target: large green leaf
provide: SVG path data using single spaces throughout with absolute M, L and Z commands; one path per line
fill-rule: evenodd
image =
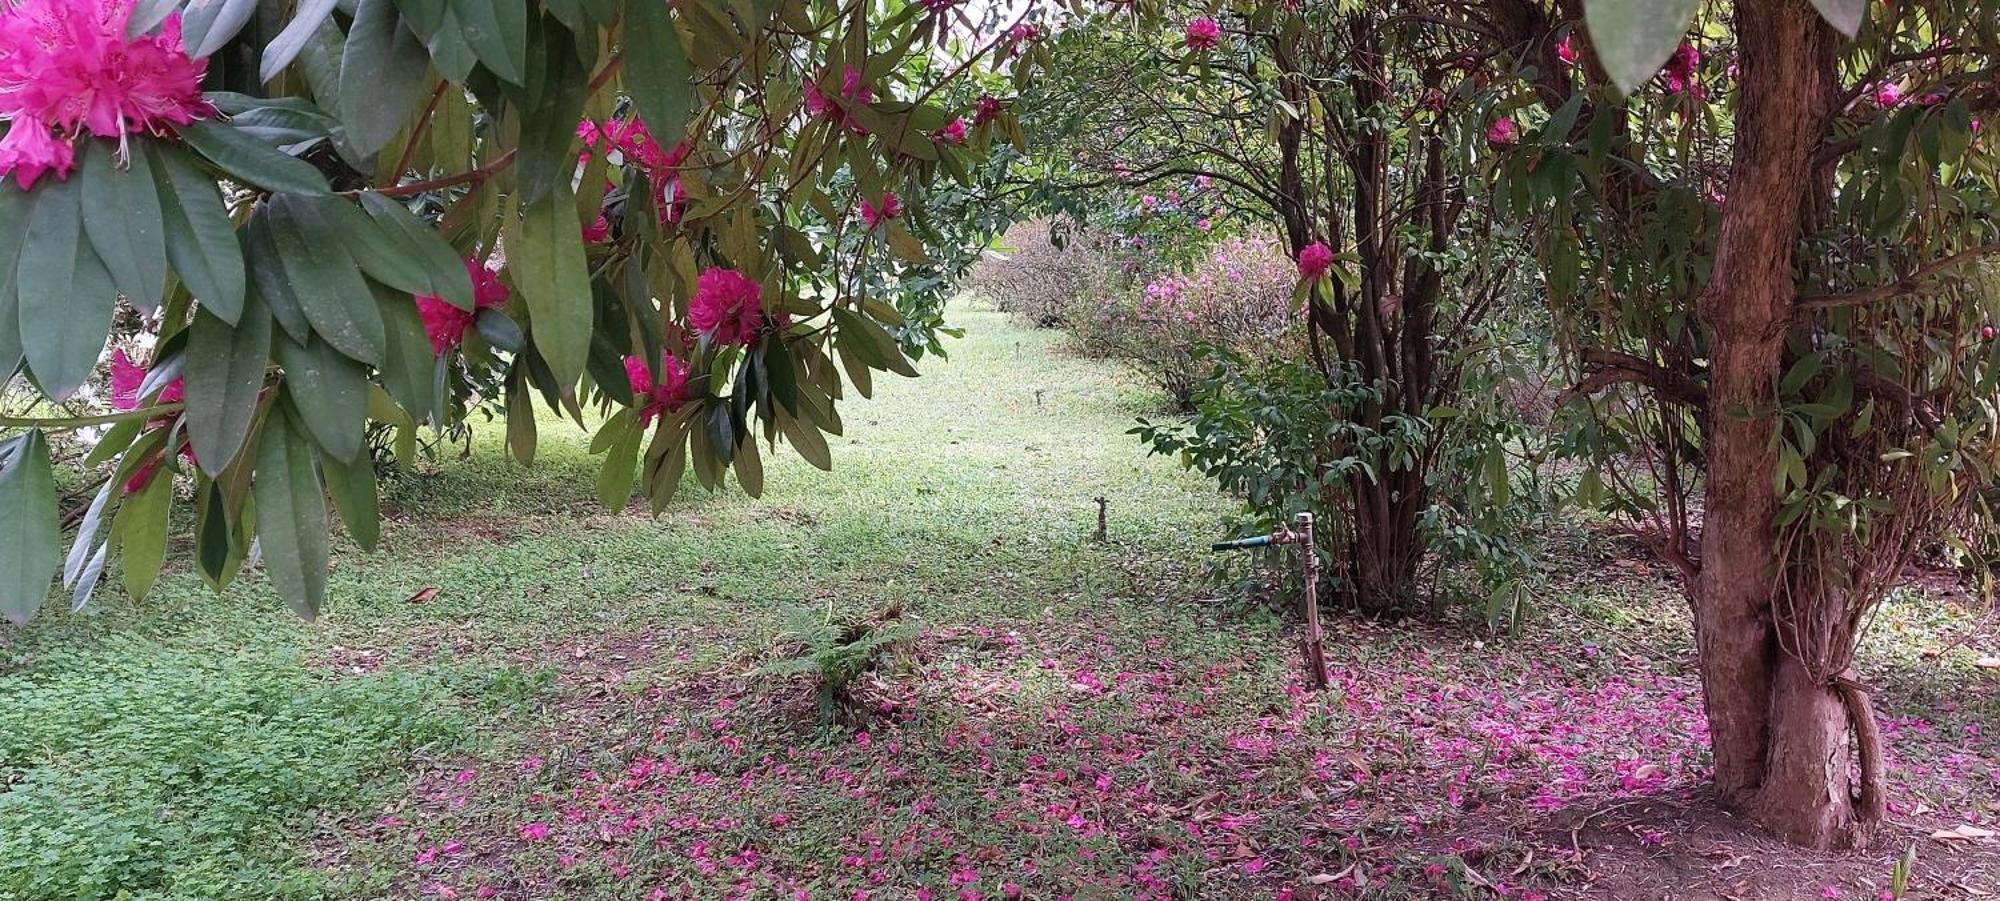
M 310 206 L 324 232 L 343 244 L 366 275 L 389 286 L 414 294 L 430 293 L 440 279 L 432 270 L 433 259 L 421 243 L 406 239 L 402 230 L 366 214 L 356 205 L 340 198 L 321 198 L 310 201 Z M 449 269 L 465 275 L 463 266 L 454 259 Z M 469 292 L 469 277 L 466 283 Z
M 238 232 L 249 279 L 249 292 L 265 305 L 287 334 L 295 341 L 303 342 L 312 335 L 312 326 L 293 290 L 271 235 L 269 217 L 260 213 L 253 216 Z
M 570 151 L 576 140 L 577 125 L 586 101 L 586 74 L 569 35 L 553 22 L 545 20 L 543 24 L 548 39 L 537 42 L 545 54 L 543 88 L 534 107 L 526 112 L 518 146 L 517 172 L 522 204 L 539 203 L 559 181 L 568 182 L 574 175 L 577 159 Z
M 88 242 L 82 240 L 81 180 L 45 184 L 38 190 L 21 254 L 17 278 L 19 331 L 27 363 L 46 394 L 57 400 L 66 399 L 88 380 L 102 352 L 115 309 L 116 289 L 108 272 Z
M 418 37 L 428 41 L 444 22 L 448 9 L 447 0 L 397 0 L 397 5 L 405 22 Z
M 623 77 L 634 103 L 652 135 L 665 147 L 670 147 L 683 137 L 696 98 L 692 69 L 670 15 L 668 4 L 659 0 L 627 0 L 624 7 L 625 25 L 623 37 Z
M 371 156 L 401 130 L 422 100 L 428 87 L 429 55 L 421 41 L 401 24 L 394 0 L 361 0 L 349 31 L 342 60 L 338 108 L 352 146 L 363 156 Z
M 344 355 L 369 363 L 380 363 L 385 343 L 383 324 L 367 282 L 345 245 L 331 235 L 328 223 L 313 206 L 297 198 L 281 196 L 273 199 L 266 210 L 271 239 L 300 307 L 316 333 Z
M 34 204 L 33 196 L 18 189 L 11 179 L 0 179 L 0 384 L 9 380 L 22 360 L 23 350 L 20 339 L 17 294 L 17 268 Z
M 183 150 L 171 144 L 155 144 L 155 152 L 147 154 L 159 192 L 168 260 L 191 293 L 214 315 L 234 324 L 243 307 L 245 276 L 240 246 L 216 183 L 196 166 Z
M 300 0 L 291 20 L 264 48 L 259 66 L 259 79 L 267 83 L 292 62 L 313 38 L 322 23 L 326 22 L 338 4 L 338 0 Z
M 399 406 L 418 422 L 435 421 L 437 408 L 436 390 L 439 361 L 432 348 L 413 298 L 370 281 L 385 329 L 385 350 L 380 365 L 382 385 Z
M 275 407 L 259 437 L 253 491 L 257 509 L 256 529 L 265 569 L 280 594 L 302 617 L 315 618 L 325 598 L 329 549 L 327 508 L 310 444 L 294 425 L 290 412 L 281 406 Z
M 137 492 L 126 498 L 115 515 L 112 534 L 120 549 L 119 555 L 125 588 L 132 599 L 141 600 L 149 594 L 164 559 L 170 522 L 170 507 L 174 492 L 173 480 L 160 472 Z
M 281 334 L 274 345 L 278 362 L 283 369 L 285 390 L 318 446 L 333 460 L 351 461 L 361 452 L 367 402 L 367 373 L 364 367 L 314 337 L 303 345 Z
M 353 461 L 344 462 L 323 457 L 321 461 L 323 474 L 328 492 L 351 537 L 365 550 L 373 551 L 379 540 L 380 526 L 378 489 L 373 457 L 368 454 L 357 454 Z
M 31 430 L 15 441 L 0 447 L 0 615 L 19 625 L 30 619 L 45 599 L 60 562 L 60 534 L 54 481 L 46 441 L 39 430 Z
M 198 59 L 203 59 L 217 52 L 243 29 L 257 9 L 258 0 L 190 0 L 182 16 L 182 46 L 189 48 L 189 56 Z
M 471 279 L 457 252 L 429 225 L 415 215 L 400 201 L 372 192 L 361 194 L 361 206 L 398 247 L 421 260 L 421 266 L 429 281 L 427 289 L 419 292 L 439 296 L 463 310 L 472 311 L 475 300 Z
M 529 18 L 526 0 L 450 0 L 449 9 L 456 20 L 463 40 L 490 71 L 504 81 L 520 84 L 527 70 L 528 26 Z
M 1655 75 L 1681 42 L 1699 5 L 1699 0 L 1588 0 L 1585 16 L 1593 48 L 1619 88 L 1628 95 Z
M 255 417 L 268 366 L 273 320 L 260 303 L 248 300 L 237 323 L 233 326 L 204 309 L 198 310 L 189 332 L 186 371 L 186 396 L 196 400 L 187 409 L 187 429 L 199 468 L 212 476 L 221 473 L 237 458 Z
M 178 129 L 187 144 L 233 179 L 246 184 L 270 190 L 303 194 L 327 194 L 330 189 L 325 177 L 312 165 L 271 145 L 243 130 L 211 120 L 200 120 Z
M 593 328 L 594 306 L 580 230 L 576 223 L 573 198 L 567 183 L 559 183 L 541 202 L 524 207 L 508 229 L 509 267 L 529 309 L 531 339 L 563 387 L 573 386 L 587 365 Z
M 150 314 L 158 305 L 165 287 L 168 264 L 161 202 L 148 159 L 150 141 L 129 141 L 130 164 L 119 166 L 107 141 L 84 142 L 81 174 L 84 233 L 109 271 L 119 292 L 137 309 Z

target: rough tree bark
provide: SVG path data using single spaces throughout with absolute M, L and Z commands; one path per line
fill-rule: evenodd
M 1806 0 L 1766 0 L 1734 4 L 1741 76 L 1729 200 L 1723 218 L 1712 277 L 1696 306 L 1710 342 L 1706 507 L 1701 572 L 1696 588 L 1696 636 L 1720 794 L 1776 833 L 1797 844 L 1826 848 L 1865 843 L 1874 812 L 1856 805 L 1849 751 L 1850 717 L 1841 691 L 1780 648 L 1773 620 L 1773 599 L 1782 566 L 1772 524 L 1778 503 L 1772 487 L 1777 458 L 1771 439 L 1775 421 L 1774 385 L 1782 367 L 1783 339 L 1797 298 L 1792 260 L 1802 222 L 1802 199 L 1812 196 L 1812 156 L 1827 121 L 1834 35 Z

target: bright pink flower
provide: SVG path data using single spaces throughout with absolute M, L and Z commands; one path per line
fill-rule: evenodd
M 705 338 L 718 345 L 748 345 L 754 341 L 763 317 L 761 285 L 738 270 L 710 267 L 698 275 L 696 291 L 690 301 L 689 316 L 690 324 Z
M 74 166 L 74 150 L 71 142 L 56 139 L 47 126 L 34 119 L 16 119 L 5 136 L 0 138 L 0 178 L 11 172 L 22 190 L 30 190 L 43 174 L 52 172 L 58 181 L 65 181 Z
M 1334 254 L 1331 248 L 1320 242 L 1315 242 L 1306 246 L 1299 251 L 1297 262 L 1301 276 L 1308 279 L 1317 279 L 1325 275 L 1332 267 L 1334 260 Z
M 1158 201 L 1156 197 L 1152 195 L 1144 195 L 1141 199 L 1141 209 L 1148 211 L 1153 210 L 1157 205 Z
M 822 118 L 837 125 L 844 124 L 855 134 L 864 134 L 866 130 L 857 123 L 852 122 L 840 103 L 827 96 L 816 83 L 808 83 L 805 87 L 804 105 L 809 115 L 815 118 Z M 874 94 L 865 82 L 863 73 L 859 68 L 849 65 L 843 69 L 840 98 L 849 105 L 863 105 L 873 102 Z
M 0 9 L 0 118 L 35 121 L 73 137 L 85 129 L 102 138 L 140 132 L 163 134 L 170 125 L 184 125 L 212 111 L 199 92 L 205 63 L 189 59 L 181 44 L 179 16 L 169 16 L 158 34 L 126 39 L 125 28 L 134 0 L 23 0 Z
M 137 408 L 139 404 L 138 392 L 147 371 L 132 362 L 122 348 L 115 352 L 110 365 L 110 395 L 113 408 L 120 411 L 129 411 Z
M 1213 225 L 1212 218 L 1205 217 L 1197 221 L 1198 228 L 1204 231 L 1212 230 Z
M 1185 25 L 1184 43 L 1187 48 L 1198 52 L 1210 50 L 1219 44 L 1222 32 L 1219 25 L 1213 18 L 1202 16 L 1191 20 Z
M 519 834 L 522 839 L 528 841 L 540 841 L 546 839 L 551 831 L 548 823 L 536 821 L 524 824 L 520 827 Z
M 973 123 L 975 127 L 987 124 L 997 118 L 1003 110 L 1001 101 L 989 94 L 981 96 L 976 102 Z
M 953 120 L 933 133 L 932 137 L 935 142 L 956 145 L 963 145 L 967 139 L 968 127 L 966 120 L 961 116 Z
M 1041 33 L 1037 25 L 1030 24 L 1020 24 L 1012 27 L 1007 35 L 1012 42 L 1018 43 L 1032 41 L 1038 39 Z
M 1698 49 L 1687 43 L 1682 43 L 1665 65 L 1665 75 L 1667 87 L 1670 93 L 1680 93 L 1687 90 L 1692 86 L 1698 88 L 1696 81 L 1701 55 Z
M 879 206 L 863 199 L 860 204 L 860 215 L 869 229 L 876 229 L 899 216 L 902 210 L 899 198 L 892 192 L 884 192 Z
M 582 227 L 582 234 L 584 241 L 588 244 L 595 244 L 603 242 L 609 238 L 610 232 L 610 225 L 606 213 L 600 212 L 594 221 L 588 225 Z
M 1901 104 L 1904 98 L 1901 87 L 1897 83 L 1885 81 L 1877 85 L 1873 92 L 1873 99 L 1878 106 L 1885 108 L 1892 108 Z
M 1486 135 L 1488 143 L 1495 148 L 1502 148 L 1511 146 L 1518 141 L 1518 127 L 1512 119 L 1504 117 L 1496 120 L 1490 127 Z
M 121 348 L 115 351 L 110 364 L 110 400 L 114 409 L 120 411 L 130 411 L 138 408 L 141 404 L 140 390 L 149 370 L 137 366 Z M 159 390 L 156 402 L 162 404 L 178 403 L 185 399 L 185 379 L 177 378 Z
M 688 367 L 670 352 L 662 352 L 664 378 L 656 383 L 653 379 L 646 361 L 638 355 L 626 356 L 624 363 L 635 404 L 639 406 L 638 421 L 642 428 L 648 426 L 658 417 L 674 412 L 690 399 L 687 384 L 689 373 Z
M 467 331 L 474 323 L 477 309 L 496 307 L 504 304 L 509 296 L 507 288 L 499 281 L 497 275 L 477 260 L 467 259 L 465 264 L 474 287 L 475 311 L 462 310 L 436 295 L 416 295 L 414 299 L 435 354 L 440 356 L 461 344 Z
M 1564 66 L 1573 68 L 1579 63 L 1580 55 L 1574 45 L 1574 34 L 1566 34 L 1558 44 L 1556 49 L 1558 58 Z

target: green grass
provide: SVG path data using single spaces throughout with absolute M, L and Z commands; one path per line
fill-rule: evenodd
M 384 548 L 372 556 L 337 544 L 329 604 L 319 622 L 297 621 L 255 573 L 216 598 L 175 558 L 154 599 L 77 616 L 51 613 L 0 646 L 0 897 L 384 897 L 486 888 L 506 897 L 718 897 L 730 892 L 848 898 L 860 887 L 903 898 L 913 889 L 1130 897 L 1153 885 L 1191 897 L 1258 893 L 1359 864 L 1377 891 L 1427 897 L 1425 836 L 1448 832 L 1463 810 L 1517 811 L 1565 775 L 1535 753 L 1574 753 L 1588 791 L 1615 791 L 1619 776 L 1649 763 L 1672 784 L 1698 783 L 1704 753 L 1689 736 L 1685 603 L 1616 541 L 1582 528 L 1561 537 L 1541 615 L 1518 637 L 1333 621 L 1331 659 L 1343 688 L 1323 697 L 1302 694 L 1287 618 L 1211 587 L 1207 546 L 1235 505 L 1124 433 L 1157 400 L 1113 366 L 1061 354 L 1061 337 L 961 306 L 954 317 L 970 331 L 916 380 L 881 379 L 877 398 L 847 402 L 831 475 L 779 452 L 760 500 L 686 486 L 658 519 L 593 501 L 596 464 L 575 424 L 544 418 L 536 467 L 507 463 L 496 427 L 477 430 L 469 455 L 384 479 Z M 794 651 L 781 632 L 799 609 L 863 618 L 894 608 L 914 635 L 855 683 L 866 714 L 854 727 L 821 725 L 810 683 L 756 674 Z M 1942 651 L 1967 712 L 1989 735 L 1964 741 L 1974 760 L 1992 760 L 1996 693 L 1962 646 Z M 1900 673 L 1972 621 L 1968 612 L 1895 615 L 1907 638 L 1873 659 Z M 1957 815 L 2000 794 L 1977 786 L 1954 798 Z M 1094 542 L 1098 496 L 1109 500 L 1108 541 Z M 1915 706 L 1944 688 L 1928 684 L 1891 697 Z M 1565 736 L 1580 709 L 1603 717 Z

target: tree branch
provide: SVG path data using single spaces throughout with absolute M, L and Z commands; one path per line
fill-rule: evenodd
M 1863 305 L 1892 299 L 1916 292 L 1924 281 L 1959 264 L 1985 256 L 2000 253 L 2000 241 L 1978 246 L 1941 258 L 1923 266 L 1897 281 L 1861 291 L 1839 294 L 1801 296 L 1795 303 L 1795 310 L 1802 313 L 1820 310 Z

